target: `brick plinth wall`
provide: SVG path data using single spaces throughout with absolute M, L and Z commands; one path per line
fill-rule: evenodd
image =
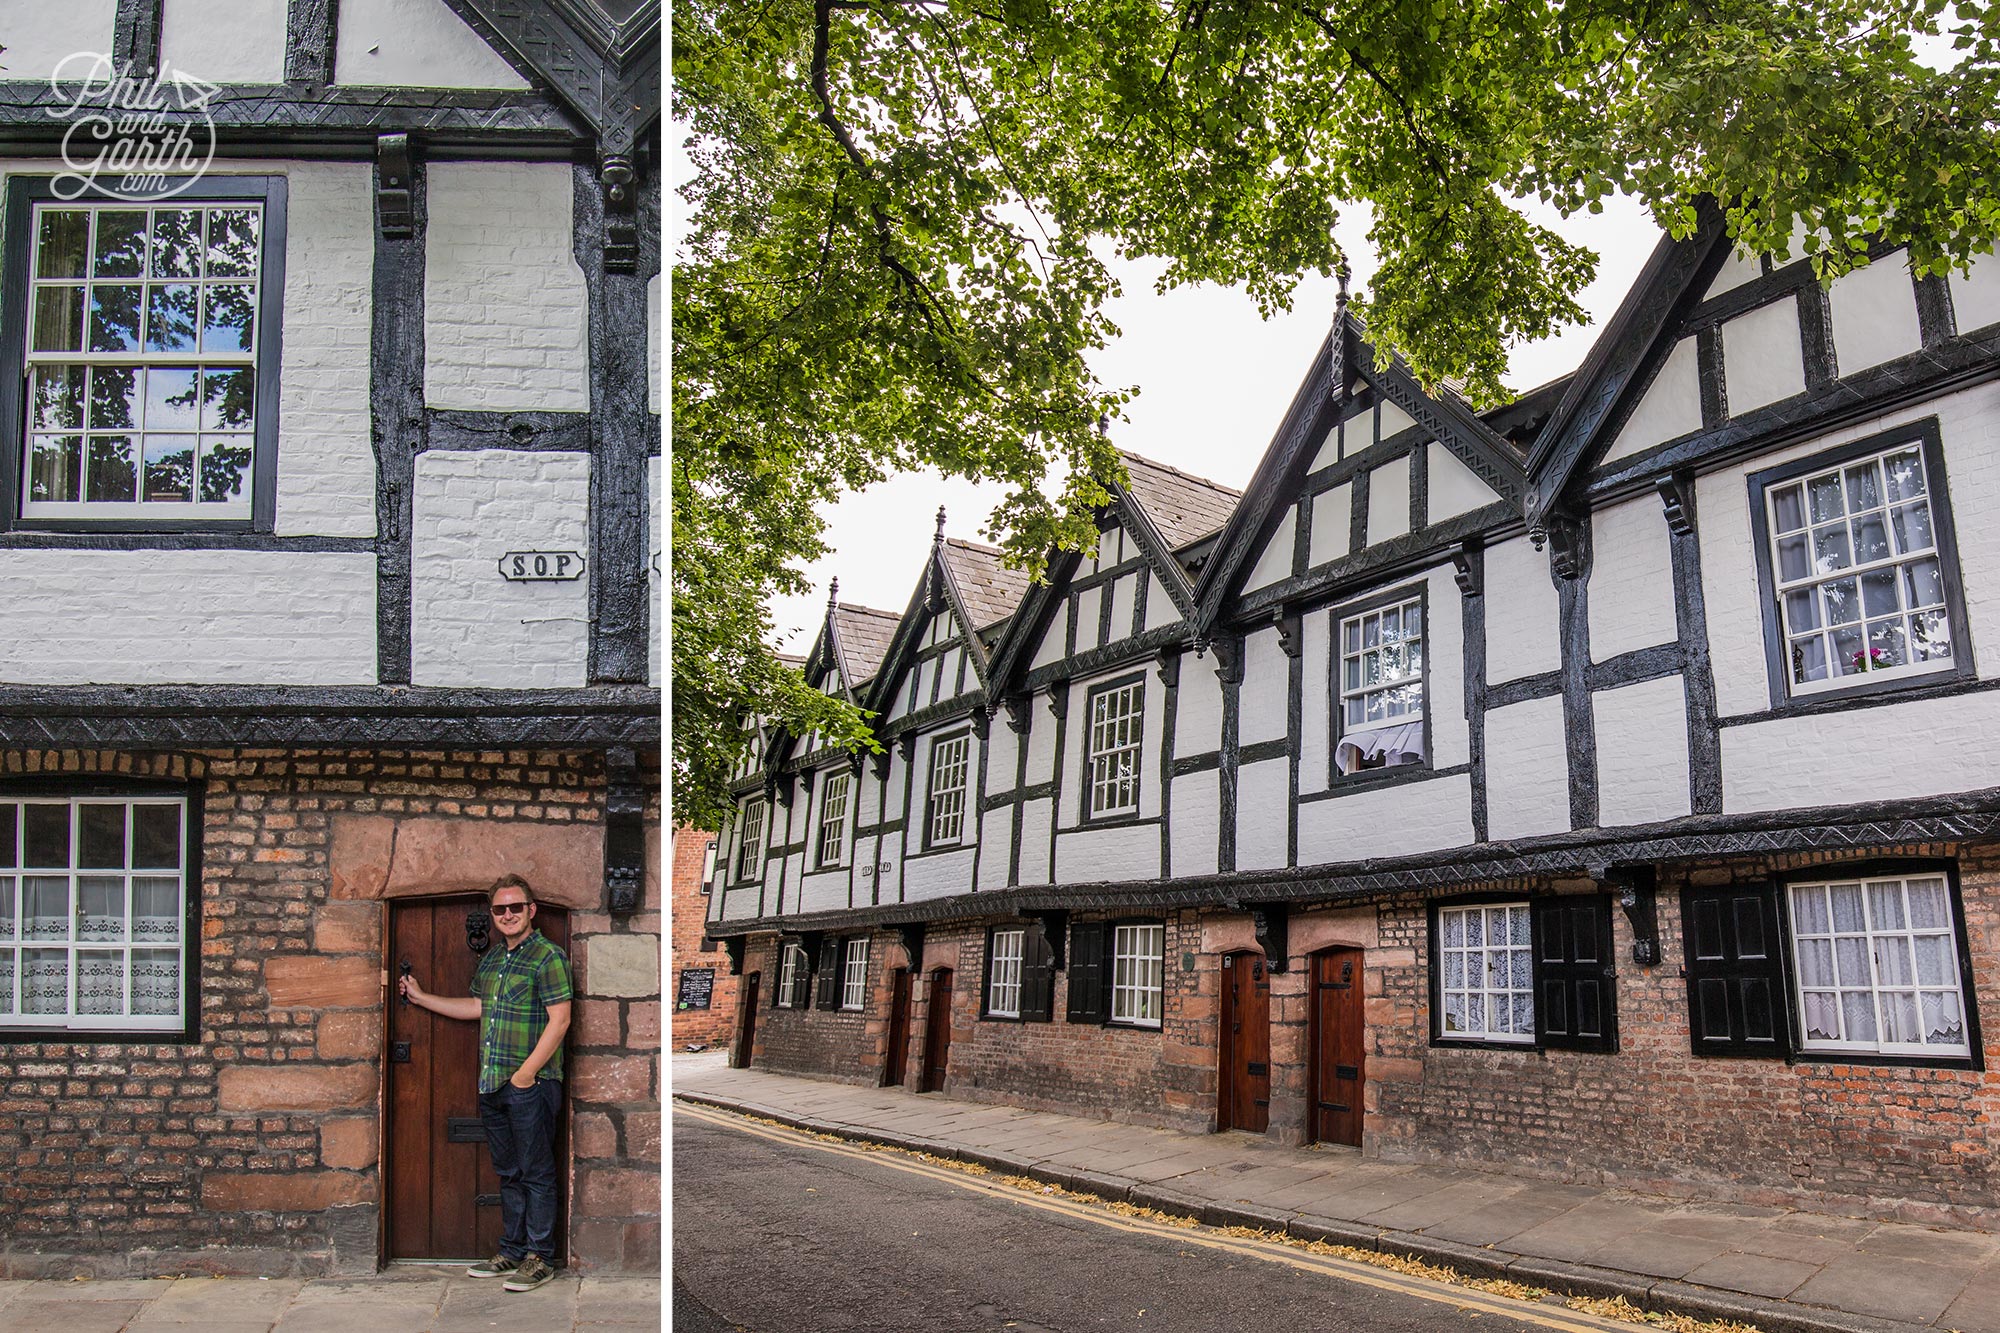
M 1631 924 L 1614 912 L 1619 1050 L 1614 1053 L 1433 1047 L 1430 1041 L 1428 899 L 1414 894 L 1376 902 L 1298 903 L 1289 919 L 1289 967 L 1271 974 L 1271 1140 L 1297 1145 L 1306 1138 L 1309 956 L 1325 948 L 1363 949 L 1365 1154 L 1389 1160 L 1460 1162 L 1560 1180 L 1761 1204 L 1811 1207 L 1885 1218 L 2000 1229 L 2000 1073 L 2000 850 L 1922 845 L 1881 849 L 1880 855 L 1957 861 L 1986 1071 L 1860 1064 L 1813 1056 L 1787 1060 L 1698 1058 L 1690 1052 L 1679 899 L 1682 886 L 1754 881 L 1839 862 L 1803 857 L 1746 860 L 1663 873 L 1656 898 L 1663 965 L 1644 969 L 1631 962 Z M 1027 1023 L 979 1017 L 987 923 L 934 925 L 927 930 L 921 980 L 913 987 L 907 1085 L 921 1080 L 929 973 L 942 965 L 955 970 L 947 1096 L 1201 1131 L 1216 1125 L 1221 958 L 1256 946 L 1248 916 L 1207 909 L 1168 915 L 1164 1028 L 1157 1032 L 1065 1023 L 1067 977 L 1057 974 L 1054 1022 Z M 775 1009 L 776 940 L 759 936 L 745 966 L 763 977 L 753 1066 L 868 1084 L 879 1082 L 886 1050 L 891 970 L 905 963 L 898 935 L 873 936 L 868 1009 L 861 1015 Z M 1486 882 L 1453 892 L 1540 894 L 1597 890 L 1579 882 Z
M 730 975 L 728 955 L 719 946 L 704 952 L 705 922 L 710 899 L 705 895 L 702 874 L 709 848 L 715 844 L 715 834 L 684 827 L 674 832 L 670 884 L 670 973 L 666 998 L 668 1005 L 677 1004 L 679 979 L 686 969 L 713 969 L 713 986 L 710 1006 L 707 1010 L 674 1008 L 670 1022 L 672 1041 L 677 1048 L 697 1043 L 713 1046 L 728 1044 L 733 1038 L 737 999 L 737 979 Z
M 604 772 L 599 755 L 549 752 L 365 753 L 243 750 L 168 754 L 0 752 L 0 774 L 115 775 L 203 782 L 198 892 L 199 1042 L 6 1042 L 0 1050 L 0 1278 L 202 1272 L 275 1275 L 373 1271 L 380 1237 L 384 898 L 481 890 L 503 873 L 520 873 L 544 900 L 568 906 L 581 995 L 571 1041 L 571 1260 L 579 1266 L 658 1269 L 660 857 L 654 840 L 642 912 L 622 921 L 602 914 Z M 657 835 L 657 795 L 648 812 Z

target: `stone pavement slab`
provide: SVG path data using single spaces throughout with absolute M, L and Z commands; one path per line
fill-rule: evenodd
M 740 1109 L 794 1124 L 809 1119 L 855 1138 L 921 1136 L 999 1168 L 1211 1219 L 1248 1221 L 1301 1235 L 1394 1252 L 1583 1293 L 1622 1296 L 1640 1306 L 1750 1322 L 1780 1333 L 1912 1333 L 1926 1327 L 1963 1333 L 2000 1333 L 2000 1236 L 1713 1200 L 1670 1198 L 1615 1188 L 1560 1184 L 1479 1165 L 1387 1163 L 1341 1148 L 1291 1148 L 1239 1133 L 1198 1135 L 1014 1108 L 1007 1117 L 991 1115 L 993 1108 L 895 1089 L 861 1089 L 761 1071 L 675 1061 L 671 1089 L 678 1099 Z

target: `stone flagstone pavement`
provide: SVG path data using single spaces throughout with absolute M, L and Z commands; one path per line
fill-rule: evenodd
M 1243 1133 L 1199 1135 L 727 1067 L 720 1053 L 673 1058 L 673 1098 L 745 1112 L 816 1131 L 929 1152 L 1223 1225 L 1245 1225 L 1413 1256 L 1480 1276 L 1501 1276 L 1577 1294 L 1621 1295 L 1640 1307 L 1751 1322 L 1772 1333 L 1914 1333 L 1918 1329 L 2000 1333 L 2000 1235 L 1765 1207 L 1674 1199 L 1611 1188 L 1565 1185 L 1487 1170 L 1374 1162 L 1344 1148 L 1286 1148 Z
M 658 1278 L 564 1273 L 531 1293 L 505 1293 L 501 1281 L 466 1279 L 461 1268 L 396 1265 L 375 1276 L 320 1279 L 215 1278 L 0 1281 L 0 1328 L 10 1333 L 299 1333 L 477 1333 L 529 1329 L 542 1333 L 621 1333 L 662 1327 L 661 1283 Z

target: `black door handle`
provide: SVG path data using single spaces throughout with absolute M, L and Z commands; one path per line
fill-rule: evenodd
M 400 962 L 400 970 L 402 978 L 409 978 L 413 971 L 413 965 L 409 960 L 405 959 Z M 400 1003 L 406 1007 L 411 1003 L 406 991 L 402 991 L 400 995 Z

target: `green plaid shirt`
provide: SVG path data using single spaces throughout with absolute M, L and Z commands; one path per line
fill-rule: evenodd
M 522 943 L 509 951 L 495 932 L 494 945 L 483 954 L 472 978 L 472 994 L 481 1001 L 481 1069 L 478 1087 L 481 1093 L 495 1092 L 505 1085 L 530 1055 L 548 1024 L 547 1006 L 572 1001 L 574 991 L 566 954 L 535 929 Z M 563 1052 L 559 1045 L 536 1078 L 562 1080 Z

